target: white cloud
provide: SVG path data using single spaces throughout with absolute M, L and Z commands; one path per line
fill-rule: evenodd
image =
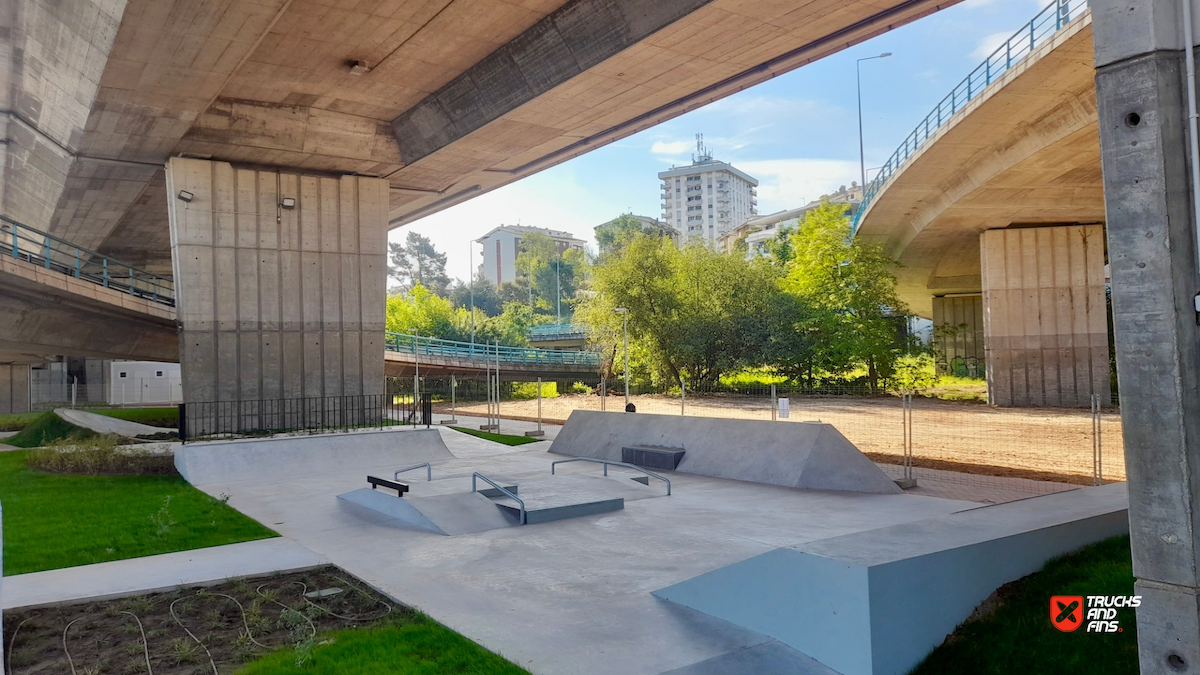
M 836 191 L 841 185 L 849 186 L 852 181 L 858 182 L 860 166 L 854 161 L 827 159 L 778 159 L 772 160 L 738 162 L 736 166 L 759 180 L 759 212 L 765 214 L 798 207 L 821 196 Z
M 660 141 L 655 141 L 651 147 L 651 153 L 662 155 L 679 155 L 687 153 L 693 146 L 692 142 L 684 141 L 672 141 L 668 142 Z
M 1007 31 L 990 34 L 981 39 L 976 48 L 970 55 L 972 60 L 981 62 L 989 56 L 1007 40 L 1013 35 L 1013 31 Z

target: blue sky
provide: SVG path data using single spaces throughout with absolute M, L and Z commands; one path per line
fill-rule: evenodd
M 882 164 L 918 122 L 992 50 L 1034 16 L 1049 0 L 967 0 L 957 5 L 811 64 L 522 180 L 390 232 L 391 240 L 401 240 L 411 229 L 431 238 L 436 248 L 447 253 L 449 276 L 466 279 L 470 246 L 474 246 L 474 265 L 480 264 L 479 246 L 469 243 L 499 224 L 525 224 L 567 231 L 593 242 L 593 227 L 627 211 L 660 218 L 658 171 L 690 162 L 695 133 L 702 133 L 715 158 L 729 162 L 759 179 L 759 212 L 764 214 L 795 207 L 859 178 L 859 156 L 855 79 L 855 59 L 891 51 L 892 57 L 862 62 L 864 146 L 869 180 L 872 168 Z

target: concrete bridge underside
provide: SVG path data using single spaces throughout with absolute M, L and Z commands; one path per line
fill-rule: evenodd
M 940 9 L 957 0 L 676 0 L 406 0 L 343 4 L 302 0 L 64 0 L 12 0 L 0 14 L 0 130 L 9 143 L 0 147 L 0 211 L 23 223 L 160 274 L 171 270 L 165 160 L 178 155 L 327 176 L 353 174 L 387 181 L 388 227 L 398 226 L 519 179 Z M 352 75 L 352 61 L 364 61 L 370 71 Z
M 1105 214 L 1094 76 L 1091 14 L 1087 12 L 998 79 L 926 142 L 877 195 L 859 222 L 858 237 L 881 244 L 901 265 L 897 272 L 899 294 L 915 313 L 933 319 L 948 362 L 985 362 L 993 404 L 1088 406 L 1094 393 L 1107 405 L 1110 396 L 1103 222 Z

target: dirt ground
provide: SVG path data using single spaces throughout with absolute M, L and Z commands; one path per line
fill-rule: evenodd
M 914 466 L 993 476 L 1008 476 L 1091 485 L 1094 468 L 1093 417 L 1088 410 L 1043 408 L 1005 409 L 974 403 L 913 399 L 911 434 Z M 788 421 L 819 421 L 830 423 L 875 461 L 899 464 L 904 453 L 904 425 L 900 398 L 811 397 L 790 399 Z M 725 394 L 689 395 L 683 406 L 686 415 L 771 420 L 770 398 Z M 1100 415 L 1100 436 L 1102 451 L 1102 474 L 1105 481 L 1125 480 L 1124 452 L 1119 412 L 1107 411 Z M 542 417 L 546 422 L 561 423 L 576 409 L 600 410 L 601 397 L 589 394 L 573 394 L 542 400 Z M 681 414 L 680 398 L 657 395 L 637 395 L 630 398 L 640 413 Z M 537 400 L 501 401 L 502 417 L 537 419 Z M 457 410 L 464 414 L 486 416 L 486 402 L 458 403 Z M 610 412 L 624 409 L 624 397 L 609 395 L 605 406 Z
M 232 673 L 260 653 L 305 643 L 318 633 L 372 623 L 394 613 L 406 612 L 338 568 L 328 567 L 309 571 L 112 600 L 5 613 L 3 634 L 9 675 L 61 675 L 65 673 L 147 673 L 149 663 L 155 675 L 190 675 Z M 337 588 L 340 592 L 307 600 L 304 593 Z

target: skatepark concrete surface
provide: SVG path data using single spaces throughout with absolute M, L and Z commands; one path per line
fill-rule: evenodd
M 370 515 L 340 503 L 337 496 L 366 487 L 366 473 L 388 477 L 405 462 L 385 465 L 355 466 L 344 463 L 269 481 L 259 476 L 203 484 L 198 487 L 213 495 L 230 494 L 229 504 L 365 580 L 399 601 L 412 606 L 538 674 L 655 675 L 708 662 L 718 671 L 723 659 L 755 647 L 745 658 L 807 662 L 807 658 L 763 635 L 652 596 L 652 591 L 781 547 L 937 516 L 977 506 L 971 503 L 925 497 L 795 489 L 669 472 L 674 495 L 628 500 L 622 510 L 566 520 L 450 536 L 401 528 L 383 514 Z M 431 462 L 438 489 L 469 493 L 472 471 L 519 480 L 550 479 L 550 462 L 563 457 L 548 453 L 549 441 L 509 447 L 447 429 L 436 430 L 453 458 Z M 601 466 L 580 462 L 558 466 L 558 476 L 602 476 Z M 666 492 L 660 485 L 643 486 L 627 479 L 637 474 L 613 467 L 609 475 L 656 496 Z M 415 494 L 425 476 L 419 470 L 405 475 Z M 386 433 L 400 446 L 413 429 Z M 817 663 L 809 673 L 830 673 Z
M 210 471 L 199 488 L 213 495 L 230 494 L 229 504 L 405 604 L 410 605 L 539 675 L 721 675 L 760 674 L 836 675 L 839 671 L 761 629 L 653 595 L 657 591 L 784 549 L 795 552 L 857 536 L 867 548 L 878 532 L 937 531 L 940 519 L 975 512 L 971 526 L 988 533 L 989 512 L 1001 520 L 1010 517 L 970 502 L 911 495 L 793 488 L 677 472 L 661 472 L 672 480 L 673 495 L 667 497 L 661 482 L 634 483 L 637 472 L 611 466 L 606 480 L 601 466 L 587 462 L 563 463 L 551 477 L 550 463 L 565 457 L 548 452 L 548 440 L 512 447 L 437 427 L 379 432 L 371 452 L 351 453 L 346 434 L 307 438 L 341 459 L 309 472 L 285 466 L 273 477 L 264 458 L 291 464 L 296 457 L 283 451 L 262 455 L 254 473 Z M 485 496 L 470 493 L 472 473 L 478 471 L 504 485 L 519 484 L 521 497 L 535 503 L 541 482 L 584 477 L 618 484 L 635 492 L 619 510 L 544 523 L 485 528 L 417 528 L 386 512 L 389 508 L 408 509 L 413 500 L 445 499 L 441 516 L 422 504 L 422 514 L 445 523 L 466 504 L 468 526 Z M 421 469 L 401 475 L 412 491 L 402 500 L 384 490 L 367 490 L 366 474 L 386 477 L 443 447 L 446 457 L 432 460 L 432 482 Z M 831 649 L 860 649 L 857 635 L 827 638 Z M 343 498 L 353 493 L 375 502 L 364 506 Z M 1025 513 L 1036 513 L 1038 498 L 1026 500 Z M 1071 500 L 1080 490 L 1053 496 Z M 814 574 L 811 584 L 828 583 Z M 787 591 L 810 580 L 800 578 Z
M 56 408 L 54 413 L 69 423 L 103 434 L 114 434 L 130 438 L 135 438 L 139 436 L 149 436 L 176 431 L 175 429 L 153 426 L 84 411 L 66 408 Z

